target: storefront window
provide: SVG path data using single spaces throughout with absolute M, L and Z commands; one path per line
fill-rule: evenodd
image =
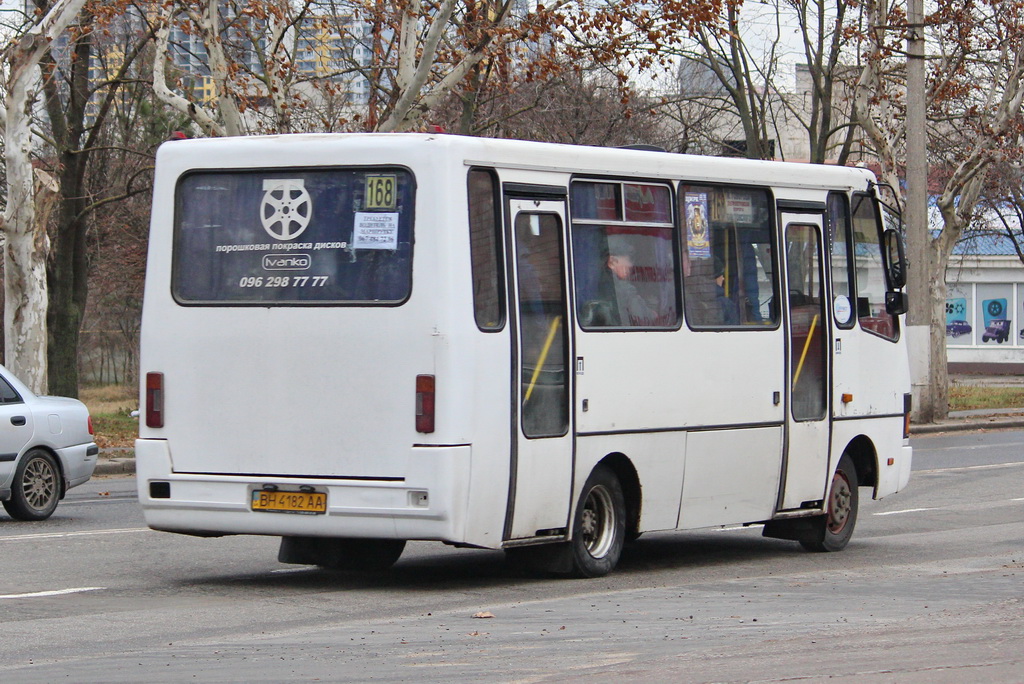
M 984 346 L 993 346 L 1014 344 L 1016 336 L 1012 328 L 1014 323 L 1012 306 L 1013 302 L 1012 286 L 1008 284 L 977 284 L 976 289 L 977 309 L 975 313 L 975 343 Z
M 946 312 L 946 345 L 969 345 L 973 343 L 973 327 L 972 322 L 973 303 L 972 288 L 968 285 L 957 285 L 947 287 Z

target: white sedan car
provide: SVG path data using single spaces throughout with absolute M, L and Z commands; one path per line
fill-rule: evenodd
M 86 482 L 91 476 L 98 460 L 99 449 L 94 441 L 91 417 L 85 405 L 76 399 L 35 395 L 5 368 L 0 365 L 0 500 L 8 513 L 17 520 L 44 520 L 50 516 L 68 489 Z

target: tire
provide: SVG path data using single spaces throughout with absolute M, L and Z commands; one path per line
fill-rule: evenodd
M 25 521 L 38 521 L 48 519 L 56 508 L 61 497 L 61 475 L 56 461 L 52 455 L 41 449 L 33 449 L 26 453 L 17 468 L 13 482 L 10 500 L 3 502 L 4 509 L 15 519 Z
M 362 572 L 387 570 L 398 560 L 404 550 L 406 544 L 406 540 L 380 539 L 339 539 L 308 537 L 283 537 L 277 559 L 281 562 L 286 563 L 315 565 L 332 570 Z
M 833 476 L 828 495 L 826 515 L 821 517 L 819 533 L 823 532 L 820 541 L 800 541 L 801 545 L 808 550 L 819 552 L 835 552 L 844 549 L 852 536 L 856 523 L 859 504 L 857 473 L 852 459 L 844 453 Z
M 626 510 L 624 497 L 620 482 L 612 470 L 604 466 L 598 466 L 590 475 L 581 493 L 574 518 L 572 539 L 570 543 L 574 576 L 592 578 L 606 575 L 616 566 L 620 558 L 625 538 L 625 522 Z

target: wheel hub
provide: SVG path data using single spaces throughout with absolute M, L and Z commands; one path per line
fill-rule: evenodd
M 839 534 L 847 524 L 851 513 L 851 501 L 852 493 L 849 481 L 844 472 L 838 471 L 834 475 L 829 499 L 827 527 L 832 534 Z
M 607 554 L 614 541 L 614 526 L 612 501 L 610 492 L 604 486 L 596 486 L 589 492 L 582 512 L 581 529 L 584 543 L 591 556 L 595 558 L 602 558 Z
M 56 490 L 55 485 L 55 475 L 45 462 L 40 460 L 32 462 L 26 470 L 24 488 L 25 498 L 32 507 L 38 509 L 44 509 L 52 499 Z

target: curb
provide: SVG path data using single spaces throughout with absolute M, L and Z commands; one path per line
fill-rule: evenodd
M 991 429 L 1024 429 L 1024 417 L 1002 418 L 994 416 L 978 417 L 967 420 L 949 420 L 931 424 L 911 425 L 910 432 L 911 436 L 949 432 L 958 432 Z
M 93 471 L 93 475 L 112 475 L 133 474 L 137 471 L 133 448 L 129 447 L 113 447 L 100 449 L 99 459 Z
M 101 452 L 100 458 L 93 472 L 93 475 L 110 475 L 135 474 L 135 458 L 104 458 Z

